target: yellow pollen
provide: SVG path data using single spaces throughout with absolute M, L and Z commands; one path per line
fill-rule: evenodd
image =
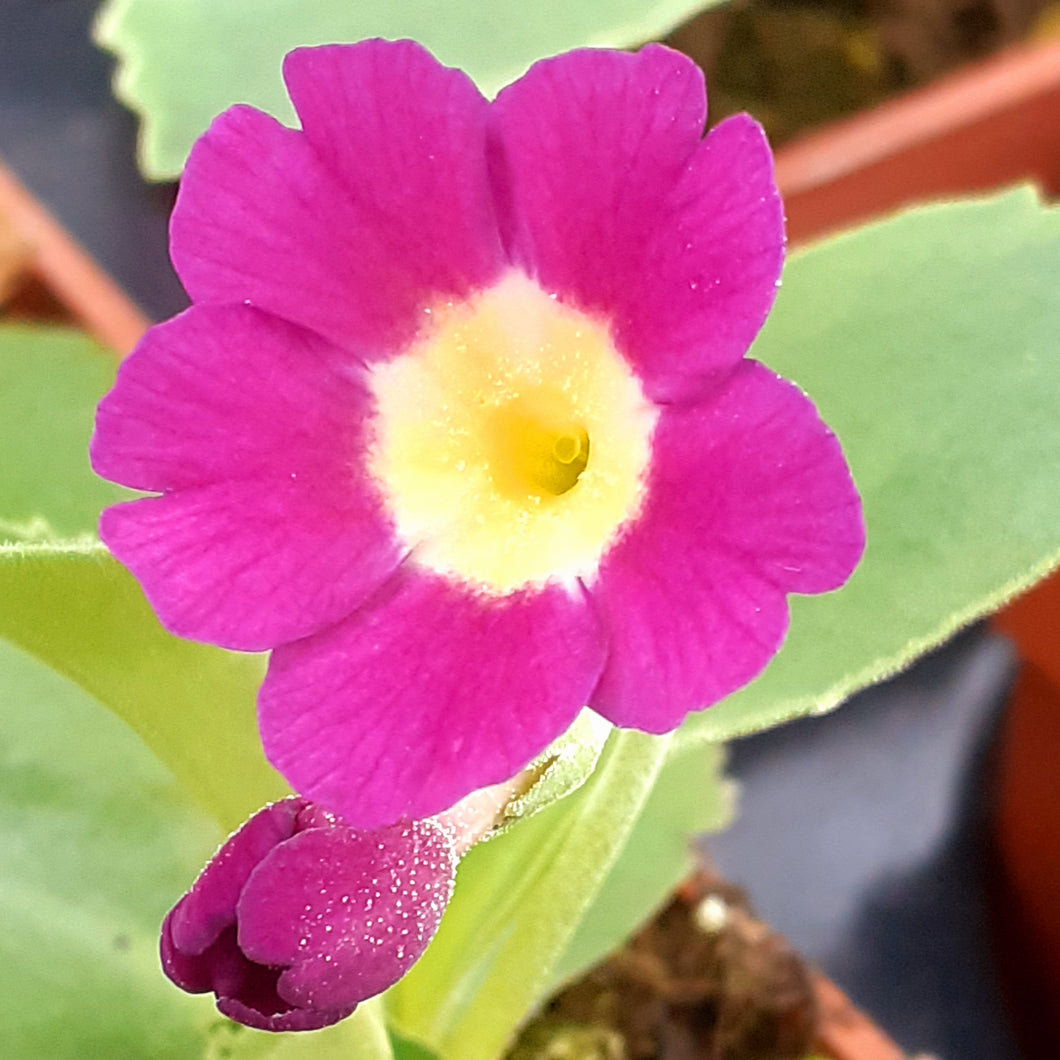
M 605 325 L 556 301 L 521 274 L 512 274 L 464 304 L 430 306 L 429 325 L 408 352 L 372 370 L 371 383 L 376 403 L 370 467 L 379 483 L 400 536 L 419 564 L 487 592 L 503 594 L 551 580 L 567 583 L 591 575 L 618 531 L 639 509 L 655 414 L 629 367 L 613 347 Z

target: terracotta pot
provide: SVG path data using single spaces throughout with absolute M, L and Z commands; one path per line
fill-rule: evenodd
M 131 350 L 150 322 L 75 241 L 2 165 L 0 165 L 0 306 L 9 316 L 39 319 L 63 319 L 80 324 L 101 343 L 123 355 Z
M 995 943 L 1017 1033 L 1029 1057 L 1046 1060 L 1060 1056 L 1060 1029 L 1055 1018 L 1060 1009 L 1060 767 L 1060 690 L 1054 677 L 1029 662 L 1024 667 L 1008 705 L 999 752 L 995 838 L 999 864 L 995 910 Z
M 1035 179 L 1047 194 L 1060 195 L 1060 41 L 1045 45 L 1012 47 L 995 57 L 861 115 L 797 139 L 777 153 L 777 177 L 785 199 L 790 241 L 796 244 L 891 211 L 913 202 L 993 189 L 1022 180 Z
M 818 1033 L 820 1052 L 836 1060 L 906 1060 L 906 1055 L 860 1010 L 855 1007 L 847 996 L 825 976 L 817 974 L 815 983 L 820 1023 Z

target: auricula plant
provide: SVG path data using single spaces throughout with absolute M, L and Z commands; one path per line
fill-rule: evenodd
M 560 735 L 586 704 L 614 724 L 662 734 L 754 677 L 778 649 L 787 627 L 787 593 L 833 590 L 848 577 L 864 547 L 860 505 L 838 443 L 800 390 L 744 356 L 773 302 L 783 259 L 783 219 L 768 147 L 757 124 L 741 115 L 703 134 L 706 100 L 702 75 L 689 59 L 658 45 L 633 54 L 585 49 L 540 62 L 489 104 L 464 74 L 444 67 L 416 43 L 375 41 L 292 51 L 283 70 L 302 128 L 293 131 L 248 106 L 224 112 L 191 152 L 172 219 L 172 257 L 194 305 L 148 333 L 100 407 L 91 458 L 100 475 L 156 495 L 107 510 L 100 526 L 105 544 L 137 575 L 163 623 L 175 633 L 236 649 L 273 651 L 258 705 L 265 754 L 297 791 L 365 830 L 436 815 L 476 789 L 507 780 Z
M 586 704 L 613 724 L 661 734 L 756 676 L 781 644 L 788 622 L 787 593 L 833 590 L 847 578 L 864 548 L 861 507 L 838 443 L 800 390 L 744 356 L 773 301 L 783 258 L 783 219 L 769 149 L 757 124 L 741 115 L 703 135 L 706 101 L 702 75 L 689 59 L 658 45 L 634 54 L 588 49 L 542 61 L 489 104 L 464 74 L 441 65 L 417 43 L 373 41 L 292 51 L 283 70 L 302 128 L 293 131 L 248 106 L 225 111 L 191 152 L 172 220 L 172 257 L 194 305 L 147 334 L 100 405 L 91 458 L 99 474 L 154 495 L 104 512 L 102 540 L 137 575 L 163 623 L 175 633 L 235 649 L 273 651 L 258 705 L 264 752 L 304 800 L 263 809 L 232 838 L 165 922 L 161 955 L 168 975 L 185 990 L 213 990 L 227 1016 L 266 1030 L 312 1029 L 336 1021 L 397 980 L 435 932 L 454 869 L 432 818 L 482 788 L 509 780 L 561 735 Z M 430 895 L 401 873 L 430 861 Z
M 155 174 L 183 175 L 171 223 L 171 257 L 192 305 L 146 333 L 98 408 L 90 478 L 83 456 L 93 406 L 114 379 L 113 364 L 77 335 L 0 325 L 2 429 L 14 475 L 0 476 L 0 638 L 0 682 L 6 899 L 20 913 L 2 937 L 4 1047 L 18 1060 L 56 1055 L 497 1060 L 513 1047 L 534 1008 L 621 943 L 690 869 L 688 836 L 722 827 L 732 807 L 720 741 L 833 706 L 1010 597 L 1060 562 L 1058 217 L 1028 192 L 917 210 L 802 251 L 785 265 L 784 218 L 768 143 L 746 114 L 707 127 L 704 79 L 692 61 L 659 44 L 634 52 L 564 49 L 594 41 L 631 46 L 663 34 L 707 0 L 427 0 L 408 3 L 102 0 L 96 35 L 118 54 L 117 91 L 144 115 L 141 161 Z

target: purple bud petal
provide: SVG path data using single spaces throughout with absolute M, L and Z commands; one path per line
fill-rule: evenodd
M 313 1030 L 319 1029 L 336 1023 L 352 1014 L 356 1005 L 347 1010 L 325 1011 L 318 1011 L 306 1009 L 292 1009 L 270 1016 L 265 1016 L 254 1008 L 230 997 L 218 998 L 217 1007 L 221 1013 L 234 1021 L 256 1029 L 275 1032 Z
M 182 989 L 190 993 L 204 993 L 212 990 L 213 986 L 209 965 L 201 959 L 201 955 L 187 955 L 176 947 L 172 938 L 172 921 L 177 908 L 169 912 L 163 922 L 161 931 L 160 954 L 163 969 L 168 978 Z
M 276 1031 L 316 1029 L 351 1015 L 359 1002 L 382 991 L 404 975 L 432 939 L 452 890 L 456 858 L 448 833 L 434 821 L 411 822 L 372 832 L 354 830 L 324 808 L 293 797 L 260 810 L 226 843 L 163 923 L 160 950 L 164 972 L 175 984 L 192 993 L 213 991 L 221 1013 L 252 1027 Z
M 255 814 L 232 836 L 227 840 L 202 872 L 189 892 L 170 913 L 173 944 L 183 953 L 192 955 L 202 953 L 225 928 L 236 923 L 236 905 L 240 894 L 254 868 L 276 845 L 296 834 L 298 814 L 308 805 L 304 799 L 287 799 L 269 805 Z
M 450 895 L 455 863 L 450 840 L 437 824 L 429 821 L 397 825 L 367 833 L 343 826 L 305 831 L 272 851 L 253 873 L 239 901 L 239 941 L 242 951 L 259 963 L 288 966 L 278 984 L 280 994 L 296 1006 L 330 1008 L 377 994 L 401 978 L 422 953 L 433 936 Z

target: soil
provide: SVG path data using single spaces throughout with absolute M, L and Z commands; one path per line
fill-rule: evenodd
M 670 903 L 622 948 L 550 1000 L 513 1047 L 506 1060 L 803 1060 L 813 1052 L 818 1012 L 810 969 L 783 938 L 754 917 L 743 891 L 717 877 L 702 871 L 681 888 Z
M 705 69 L 710 90 L 712 123 L 739 111 L 749 111 L 764 125 L 774 148 L 807 128 L 864 109 L 993 52 L 1017 40 L 1060 33 L 1060 0 L 734 0 L 689 22 L 670 36 L 668 43 L 694 58 Z

